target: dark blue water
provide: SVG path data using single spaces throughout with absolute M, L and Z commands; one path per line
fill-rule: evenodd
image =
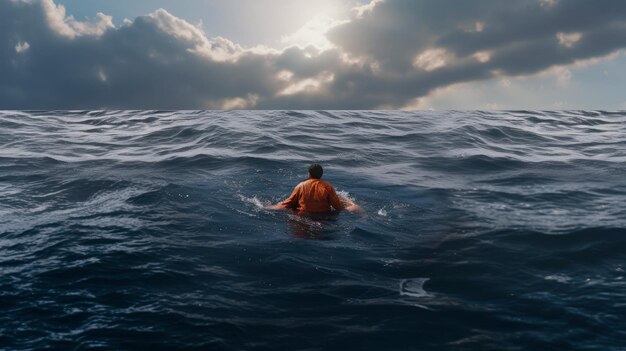
M 129 349 L 176 350 L 243 349 L 324 350 L 625 350 L 626 335 L 626 113 L 586 112 L 133 112 L 0 112 L 0 349 Z M 262 205 L 282 200 L 306 174 L 306 166 L 314 160 L 326 166 L 324 178 L 367 210 L 367 216 L 345 213 L 318 219 L 264 210 Z

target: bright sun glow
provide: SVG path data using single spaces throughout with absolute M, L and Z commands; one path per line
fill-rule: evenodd
M 297 46 L 304 47 L 309 45 L 313 45 L 322 50 L 332 47 L 332 44 L 326 39 L 326 34 L 329 29 L 348 20 L 351 9 L 355 2 L 330 0 L 319 0 L 314 2 L 310 1 L 302 4 L 296 8 L 290 8 L 288 12 L 292 13 L 285 13 L 286 16 L 293 15 L 303 15 L 304 25 L 294 32 L 283 36 L 280 42 L 285 46 Z

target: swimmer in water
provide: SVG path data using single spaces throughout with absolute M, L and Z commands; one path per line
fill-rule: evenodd
M 308 212 L 311 213 L 322 213 L 331 211 L 331 206 L 335 211 L 345 210 L 352 212 L 366 213 L 363 209 L 347 198 L 339 197 L 331 184 L 322 180 L 323 170 L 322 166 L 318 164 L 313 164 L 308 167 L 308 174 L 309 178 L 296 186 L 290 196 L 286 200 L 267 208 L 278 210 L 292 209 L 302 213 Z

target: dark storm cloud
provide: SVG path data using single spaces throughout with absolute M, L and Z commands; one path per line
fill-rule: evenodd
M 530 49 L 533 43 L 551 44 L 551 49 L 568 60 L 597 55 L 596 51 L 587 54 L 584 45 L 596 38 L 592 36 L 599 32 L 608 35 L 601 44 L 610 49 L 623 48 L 626 38 L 620 38 L 626 25 L 626 2 L 609 0 L 590 1 L 586 0 L 518 0 L 514 1 L 484 0 L 459 1 L 455 0 L 387 0 L 376 5 L 372 11 L 332 30 L 329 36 L 333 42 L 348 52 L 373 58 L 391 70 L 410 70 L 415 56 L 424 50 L 435 47 L 444 49 L 461 58 L 483 51 Z M 560 44 L 558 34 L 579 33 L 583 36 L 578 44 L 568 48 Z M 546 55 L 539 51 L 527 51 L 526 55 Z M 519 56 L 517 62 L 523 61 L 528 57 Z M 561 63 L 562 58 L 556 58 L 554 63 Z
M 99 35 L 92 35 L 79 28 L 55 28 L 44 8 L 37 3 L 3 2 L 0 6 L 0 23 L 4 23 L 2 42 L 1 86 L 0 105 L 4 108 L 192 108 L 208 108 L 222 100 L 253 94 L 272 94 L 278 87 L 272 75 L 271 63 L 263 55 L 242 55 L 235 65 L 226 59 L 239 49 L 227 41 L 207 41 L 191 26 L 160 10 L 151 16 L 137 18 L 133 23 L 117 28 L 108 28 Z M 14 48 L 21 43 L 28 43 L 28 49 L 20 52 Z
M 403 106 L 435 89 L 457 83 L 485 79 L 499 75 L 523 75 L 536 73 L 556 65 L 570 64 L 578 60 L 604 56 L 626 46 L 626 2 L 607 0 L 519 0 L 514 2 L 497 0 L 397 0 L 377 1 L 356 11 L 351 21 L 333 28 L 327 36 L 337 47 L 323 52 L 311 47 L 302 49 L 294 47 L 281 51 L 265 49 L 245 49 L 223 38 L 207 39 L 199 29 L 161 9 L 116 28 L 108 16 L 99 13 L 91 23 L 79 22 L 68 16 L 50 0 L 0 0 L 0 109 L 41 108 L 45 109 L 140 108 L 176 109 L 187 108 L 359 109 Z
M 459 1 L 454 0 L 389 0 L 379 2 L 369 11 L 347 23 L 334 28 L 328 35 L 330 40 L 349 54 L 376 62 L 385 76 L 394 81 L 386 87 L 399 93 L 391 104 L 402 104 L 408 98 L 425 94 L 434 89 L 457 83 L 483 79 L 503 75 L 526 75 L 540 72 L 554 66 L 571 64 L 577 61 L 604 56 L 626 47 L 626 2 L 607 0 L 594 1 L 582 0 L 518 0 L 514 1 L 486 0 Z

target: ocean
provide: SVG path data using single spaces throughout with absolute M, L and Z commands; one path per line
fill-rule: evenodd
M 0 113 L 0 350 L 13 350 L 465 350 L 626 350 L 626 113 L 597 111 L 414 111 L 4 111 Z M 340 213 L 314 217 L 263 208 L 287 197 L 313 161 L 324 165 L 324 177 L 344 196 L 364 207 L 366 214 Z

